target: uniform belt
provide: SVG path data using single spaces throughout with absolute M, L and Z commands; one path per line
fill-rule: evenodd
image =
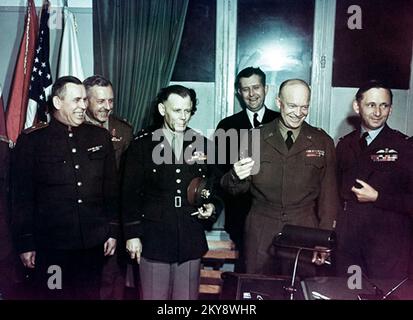
M 180 196 L 175 196 L 174 199 L 174 204 L 175 208 L 180 208 L 182 205 L 182 197 Z
M 271 218 L 280 219 L 285 219 L 286 216 L 291 217 L 298 215 L 302 215 L 304 211 L 308 213 L 313 211 L 315 206 L 314 203 L 309 203 L 306 205 L 290 206 L 286 207 L 282 207 L 275 205 L 271 205 L 267 203 L 261 202 L 253 204 L 253 209 L 250 211 L 254 211 L 254 214 Z
M 167 205 L 172 202 L 172 205 L 176 208 L 182 208 L 183 206 L 188 206 L 187 204 L 185 205 L 183 202 L 182 195 L 176 195 L 171 197 L 170 195 L 166 196 L 167 195 L 163 196 L 155 195 L 157 196 L 150 195 L 146 195 L 145 200 L 151 202 L 160 202 Z
M 313 201 L 303 204 L 301 203 L 296 205 L 282 206 L 278 204 L 273 203 L 264 201 L 255 201 L 253 204 L 254 207 L 259 207 L 268 208 L 269 210 L 277 212 L 282 211 L 290 212 L 307 210 L 315 207 L 315 202 Z

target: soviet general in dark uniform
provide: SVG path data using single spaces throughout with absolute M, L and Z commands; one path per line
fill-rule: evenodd
M 140 136 L 131 143 L 126 155 L 122 189 L 122 208 L 125 236 L 127 240 L 127 248 L 132 258 L 140 262 L 140 276 L 142 287 L 143 299 L 196 299 L 198 295 L 200 268 L 200 259 L 208 249 L 205 233 L 206 224 L 210 224 L 216 219 L 213 211 L 218 210 L 218 201 L 207 198 L 203 209 L 189 202 L 187 193 L 188 187 L 194 178 L 210 178 L 212 174 L 211 168 L 207 163 L 206 139 L 187 127 L 189 120 L 195 109 L 196 96 L 194 91 L 182 86 L 174 85 L 163 89 L 158 93 L 156 106 L 163 119 L 163 125 L 161 129 Z
M 354 111 L 360 115 L 361 127 L 341 139 L 337 146 L 338 176 L 340 194 L 343 205 L 337 223 L 338 246 L 337 263 L 340 274 L 346 275 L 350 265 L 358 265 L 363 273 L 369 277 L 376 278 L 402 278 L 408 275 L 409 254 L 411 238 L 410 216 L 413 212 L 413 149 L 405 135 L 389 127 L 386 122 L 392 111 L 392 91 L 380 82 L 372 81 L 359 88 L 353 106 Z
M 72 77 L 62 77 L 57 80 L 52 89 L 52 99 L 55 110 L 50 124 L 28 130 L 19 137 L 15 151 L 13 165 L 13 211 L 12 224 L 17 248 L 24 266 L 35 269 L 36 283 L 43 298 L 82 299 L 98 298 L 99 281 L 104 255 L 112 255 L 115 249 L 119 228 L 117 214 L 117 184 L 114 152 L 108 131 L 84 122 L 86 91 L 79 79 Z M 49 266 L 57 266 L 54 284 L 50 284 L 48 271 Z

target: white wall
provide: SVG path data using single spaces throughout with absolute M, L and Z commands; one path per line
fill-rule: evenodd
M 19 48 L 24 26 L 24 22 L 26 7 L 26 0 L 0 0 L 0 42 L 2 46 L 0 53 L 0 82 L 3 87 L 3 99 L 6 106 Z M 68 0 L 69 8 L 75 15 L 78 26 L 78 39 L 81 52 L 81 58 L 85 76 L 93 75 L 93 26 L 91 0 L 80 0 L 74 1 Z M 53 79 L 56 79 L 57 65 L 61 39 L 62 35 L 62 29 L 50 29 L 50 61 Z M 39 16 L 41 8 L 41 0 L 35 1 L 37 11 Z M 55 1 L 51 0 L 52 5 L 59 6 L 62 1 Z M 70 6 L 73 4 L 79 5 L 77 7 Z

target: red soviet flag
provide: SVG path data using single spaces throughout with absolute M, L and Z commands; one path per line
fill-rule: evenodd
M 0 142 L 4 142 L 8 143 L 8 141 L 5 123 L 4 109 L 2 93 L 2 88 L 0 83 Z
M 6 125 L 8 138 L 14 143 L 16 143 L 18 136 L 23 129 L 26 117 L 30 80 L 35 52 L 36 38 L 38 31 L 38 21 L 35 6 L 33 0 L 28 0 L 24 31 L 14 72 L 13 81 L 10 89 L 10 93 L 8 101 L 8 105 L 6 113 Z

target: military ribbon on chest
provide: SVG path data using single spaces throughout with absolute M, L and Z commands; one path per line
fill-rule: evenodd
M 388 148 L 377 150 L 375 154 L 370 155 L 371 160 L 374 162 L 393 162 L 397 161 L 398 157 L 398 153 L 396 150 Z
M 316 149 L 313 150 L 309 149 L 311 150 L 306 150 L 306 157 L 316 157 L 318 158 L 323 157 L 325 156 L 325 152 L 324 150 L 320 150 Z
M 116 129 L 114 129 L 116 128 L 112 129 L 111 134 L 112 138 L 111 136 L 111 141 L 114 142 L 119 142 L 124 138 L 120 136 L 116 136 Z
M 103 148 L 103 145 L 97 145 L 99 146 L 95 146 L 87 149 L 88 152 L 96 152 Z
M 207 157 L 203 151 L 196 151 L 192 154 L 191 158 L 188 159 L 187 162 L 190 163 L 198 161 L 203 161 L 207 159 Z

